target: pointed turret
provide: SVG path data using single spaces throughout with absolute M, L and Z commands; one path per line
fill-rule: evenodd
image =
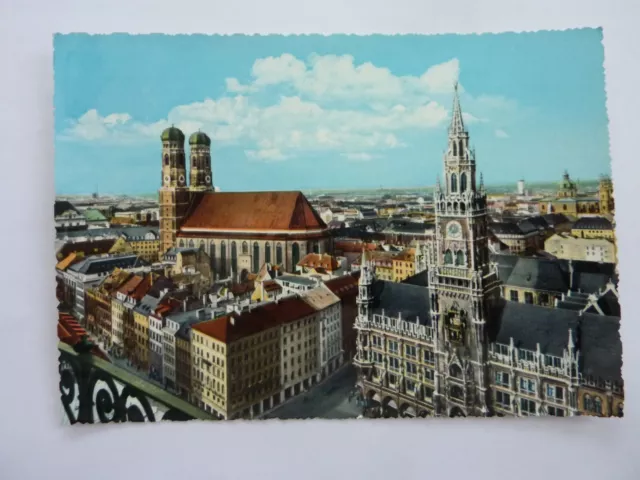
M 452 117 L 451 124 L 449 130 L 450 135 L 462 135 L 466 133 L 464 126 L 462 112 L 459 98 L 458 89 L 458 82 L 456 82 L 454 86 L 454 99 L 452 113 Z

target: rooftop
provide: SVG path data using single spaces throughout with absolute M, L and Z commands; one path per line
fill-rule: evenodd
M 182 227 L 182 231 L 196 230 L 200 229 L 226 231 L 235 230 L 282 231 L 300 231 L 326 229 L 326 225 L 301 192 L 291 191 L 282 191 L 278 192 L 219 192 L 202 194 L 200 199 Z

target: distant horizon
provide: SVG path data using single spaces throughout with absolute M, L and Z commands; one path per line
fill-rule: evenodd
M 415 188 L 402 185 L 414 182 L 432 186 L 441 172 L 455 83 L 459 81 L 460 101 L 472 148 L 477 151 L 477 168 L 488 184 L 505 184 L 523 177 L 532 184 L 560 178 L 564 169 L 591 178 L 611 172 L 601 29 L 588 29 L 483 35 L 310 36 L 104 35 L 71 34 L 54 36 L 55 186 L 60 195 L 73 195 L 88 190 L 121 191 L 123 195 L 145 195 L 159 188 L 162 130 L 173 124 L 187 136 L 199 130 L 210 136 L 213 179 L 224 191 L 295 190 L 340 190 L 376 188 L 382 179 L 389 189 Z
M 253 190 L 227 190 L 221 189 L 221 193 L 236 192 L 278 191 L 301 191 L 307 193 L 327 192 L 328 193 L 370 192 L 379 191 L 397 191 L 418 190 L 431 189 L 435 188 L 435 185 L 412 186 L 400 187 L 358 187 L 336 188 L 320 188 L 306 189 L 302 188 L 286 190 L 288 189 L 277 190 L 273 189 Z M 79 193 L 57 193 L 55 197 L 72 197 L 91 196 L 96 193 L 98 193 L 99 197 L 108 196 L 147 197 L 157 195 L 157 189 L 156 191 L 137 193 L 133 194 L 129 193 L 98 192 Z M 525 181 L 525 189 L 530 189 L 530 187 L 550 187 L 560 184 L 560 180 L 529 182 Z M 515 194 L 518 180 L 513 182 L 497 183 L 485 183 L 485 188 L 489 190 L 499 188 L 504 188 L 513 186 Z M 593 185 L 598 183 L 600 179 L 590 179 L 580 180 L 572 178 L 572 181 L 578 185 Z

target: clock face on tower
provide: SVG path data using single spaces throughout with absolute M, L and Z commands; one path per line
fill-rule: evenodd
M 182 175 L 180 175 L 179 178 L 179 183 L 182 184 L 184 183 L 185 179 L 186 178 Z
M 205 179 L 205 180 L 208 184 L 211 180 L 211 177 L 210 176 L 206 176 Z
M 461 238 L 462 236 L 462 230 L 461 225 L 457 222 L 453 221 L 449 223 L 448 223 L 446 229 L 448 238 Z
M 165 175 L 164 178 L 164 183 L 168 185 L 170 181 L 170 177 L 167 175 Z

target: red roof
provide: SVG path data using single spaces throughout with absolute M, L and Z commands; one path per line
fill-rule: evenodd
M 362 253 L 363 247 L 368 251 L 375 251 L 380 247 L 374 243 L 368 243 L 349 241 L 343 241 L 337 240 L 334 244 L 335 249 L 343 252 L 356 253 Z
M 305 317 L 315 314 L 315 309 L 298 297 L 290 297 L 275 302 L 271 302 L 240 314 L 232 314 L 212 320 L 196 324 L 191 328 L 225 343 L 229 343 L 261 332 L 275 327 L 279 325 L 293 322 Z
M 299 261 L 297 265 L 308 268 L 324 269 L 328 271 L 332 271 L 337 270 L 339 266 L 336 258 L 330 255 L 326 254 L 308 253 L 303 259 Z
M 218 192 L 204 194 L 199 202 L 188 216 L 181 229 L 182 233 L 191 229 L 203 229 L 224 231 L 243 230 L 254 230 L 269 231 L 286 230 L 301 231 L 327 229 L 326 225 L 301 192 L 291 191 L 281 191 L 279 192 Z
M 58 338 L 63 342 L 73 347 L 82 340 L 83 337 L 88 336 L 86 331 L 77 321 L 72 315 L 63 312 L 59 312 L 59 316 L 57 329 L 58 333 Z M 92 349 L 91 353 L 104 359 L 109 361 L 109 357 L 96 346 Z
M 353 275 L 349 274 L 329 280 L 325 284 L 331 291 L 341 299 L 345 298 L 344 297 L 356 295 L 358 291 L 358 276 Z

